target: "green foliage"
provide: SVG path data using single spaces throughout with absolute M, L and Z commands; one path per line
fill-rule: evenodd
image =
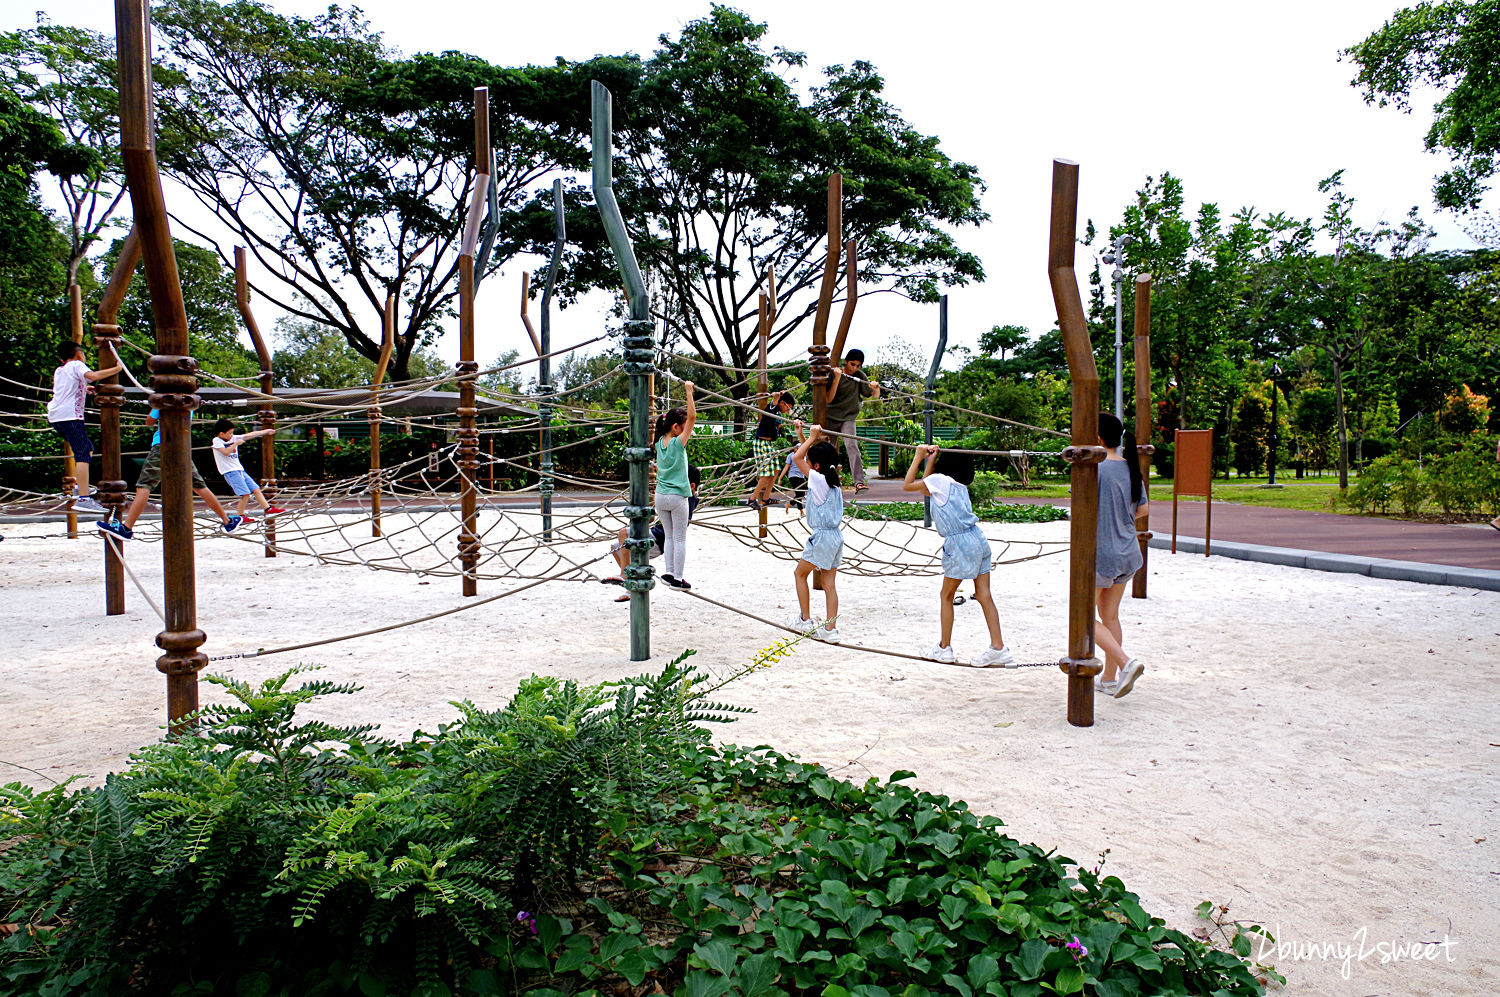
M 1236 407 L 1230 430 L 1230 439 L 1233 449 L 1233 466 L 1240 475 L 1247 476 L 1258 472 L 1265 464 L 1269 449 L 1270 421 L 1269 400 L 1262 385 L 1250 385 L 1245 391 Z
M 914 128 L 883 96 L 884 80 L 867 61 L 827 67 L 810 81 L 795 78 L 807 59 L 801 52 L 763 46 L 768 26 L 730 7 L 715 4 L 705 16 L 687 23 L 675 36 L 663 34 L 632 92 L 614 91 L 620 150 L 618 181 L 625 214 L 646 228 L 636 246 L 643 268 L 661 282 L 652 303 L 661 327 L 705 357 L 747 368 L 755 362 L 757 293 L 766 270 L 776 273 L 779 315 L 769 343 L 772 350 L 805 324 L 815 307 L 823 259 L 806 251 L 825 235 L 827 176 L 836 170 L 844 176 L 844 237 L 858 239 L 864 293 L 891 289 L 918 300 L 933 301 L 941 289 L 983 279 L 979 258 L 960 248 L 951 232 L 987 219 L 979 201 L 984 185 L 973 166 L 949 159 L 937 139 Z M 575 262 L 574 282 L 615 281 L 613 260 L 600 255 Z
M 254 353 L 238 341 L 240 327 L 235 295 L 234 276 L 213 251 L 174 238 L 173 247 L 187 320 L 190 353 L 204 371 L 225 378 L 249 378 L 257 375 L 261 367 Z M 124 335 L 148 353 L 121 346 L 121 358 L 143 384 L 148 382 L 147 360 L 154 347 L 156 331 L 146 277 L 144 260 L 138 264 L 117 320 Z M 114 269 L 124 239 L 117 240 L 100 260 L 106 274 Z M 216 382 L 204 378 L 204 386 L 216 386 Z
M 976 472 L 974 479 L 968 487 L 971 499 L 976 506 L 992 502 L 996 497 L 1004 481 L 1003 477 L 999 473 L 984 471 Z
M 1067 510 L 1055 506 L 1036 504 L 1003 504 L 991 502 L 983 505 L 976 505 L 975 512 L 979 520 L 989 522 L 1040 523 L 1068 519 Z M 919 502 L 865 503 L 853 506 L 852 518 L 872 520 L 919 520 L 923 518 L 923 504 Z
M 1455 440 L 1455 445 L 1431 456 L 1427 463 L 1426 474 L 1433 501 L 1445 512 L 1465 514 L 1480 512 L 1500 516 L 1500 462 L 1496 462 L 1494 446 L 1487 439 L 1469 437 Z
M 1359 70 L 1353 82 L 1368 104 L 1393 105 L 1409 113 L 1412 91 L 1430 86 L 1445 92 L 1434 106 L 1433 121 L 1425 139 L 1427 151 L 1444 153 L 1458 163 L 1437 178 L 1433 194 L 1440 205 L 1458 210 L 1476 209 L 1496 169 L 1495 157 L 1500 149 L 1500 90 L 1493 71 L 1496 51 L 1500 44 L 1500 4 L 1493 0 L 1437 0 L 1398 10 L 1382 27 L 1341 54 L 1352 59 Z
M 447 992 L 495 961 L 485 950 L 506 945 L 512 905 L 542 889 L 561 890 L 595 862 L 597 830 L 612 813 L 649 821 L 664 814 L 662 799 L 684 782 L 678 757 L 707 737 L 698 724 L 728 719 L 736 708 L 705 702 L 684 654 L 655 673 L 590 687 L 544 678 L 528 679 L 505 709 L 485 710 L 464 701 L 458 721 L 396 745 L 370 738 L 371 728 L 297 719 L 295 711 L 315 699 L 356 690 L 318 680 L 289 686 L 299 667 L 259 685 L 214 678 L 232 701 L 197 713 L 185 735 L 146 748 L 99 789 L 35 791 L 15 783 L 0 789 L 0 836 L 13 839 L 0 857 L 0 918 L 24 927 L 0 943 L 0 994 L 166 993 L 190 984 L 221 993 Z
M 905 787 L 909 772 L 855 786 L 767 749 L 712 748 L 698 723 L 727 719 L 732 708 L 706 703 L 685 654 L 656 674 L 588 687 L 546 678 L 529 678 L 506 708 L 490 712 L 464 701 L 458 721 L 396 745 L 370 739 L 368 728 L 296 721 L 295 710 L 318 698 L 354 690 L 322 681 L 288 687 L 298 668 L 258 686 L 218 679 L 232 702 L 201 712 L 188 735 L 147 748 L 101 789 L 0 787 L 0 826 L 12 842 L 0 858 L 0 915 L 22 927 L 0 944 L 0 994 L 247 993 L 270 994 L 558 994 L 643 987 L 678 994 L 1039 994 L 1074 993 L 1251 996 L 1262 992 L 1237 939 L 1218 951 L 1150 916 L 1117 877 L 1003 835 L 999 819 L 974 816 L 964 803 Z M 759 667 L 785 649 L 772 646 L 748 667 Z

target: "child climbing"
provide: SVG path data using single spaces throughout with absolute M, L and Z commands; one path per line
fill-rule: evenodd
M 1013 663 L 1013 653 L 1005 647 L 997 612 L 990 591 L 991 554 L 988 540 L 978 525 L 967 487 L 974 478 L 974 464 L 971 455 L 940 450 L 936 444 L 918 445 L 903 482 L 903 490 L 930 496 L 933 523 L 944 540 L 942 551 L 943 577 L 940 600 L 940 642 L 922 653 L 923 658 L 951 664 L 956 660 L 951 644 L 954 615 L 954 598 L 963 580 L 974 579 L 976 600 L 981 604 L 990 638 L 990 645 L 969 663 L 975 667 L 999 667 Z M 918 468 L 923 465 L 924 478 L 917 480 Z
M 628 536 L 628 528 L 621 528 L 617 534 L 616 542 L 610 547 L 610 552 L 622 574 L 601 579 L 603 584 L 624 585 L 624 573 L 630 562 L 630 555 L 626 543 Z M 650 525 L 649 532 L 652 544 L 648 551 L 648 560 L 655 560 L 663 555 L 665 542 L 665 530 L 659 518 Z M 688 499 L 688 517 L 690 521 L 699 503 L 697 492 L 701 479 L 701 472 L 696 465 L 689 463 L 688 472 L 690 486 L 694 494 Z M 630 597 L 628 592 L 617 596 L 615 602 L 628 602 Z
M 794 629 L 807 632 L 818 625 L 810 618 L 810 594 L 808 578 L 815 569 L 820 571 L 825 598 L 826 620 L 811 636 L 832 643 L 840 643 L 841 637 L 836 625 L 839 611 L 836 577 L 843 549 L 843 497 L 839 472 L 838 451 L 832 443 L 824 439 L 821 425 L 812 425 L 808 436 L 792 455 L 794 461 L 808 481 L 807 523 L 812 532 L 793 571 L 799 606 L 798 614 L 788 623 Z
M 152 409 L 147 418 L 147 428 L 156 427 L 151 446 L 139 476 L 133 500 L 120 521 L 100 520 L 95 523 L 100 530 L 126 540 L 134 538 L 133 527 L 144 510 L 151 490 L 159 490 L 161 478 L 161 433 L 158 410 Z M 218 517 L 224 532 L 233 532 L 244 521 L 242 517 L 228 515 L 213 492 L 208 489 L 196 467 L 190 464 L 192 487 L 196 493 Z
M 673 588 L 690 589 L 690 585 L 683 577 L 685 562 L 685 541 L 689 518 L 689 503 L 692 493 L 688 475 L 688 461 L 685 445 L 691 435 L 696 419 L 693 382 L 685 380 L 686 407 L 674 408 L 658 416 L 655 429 L 655 448 L 657 475 L 654 503 L 664 530 L 664 556 L 667 570 L 660 577 L 665 584 Z
M 1123 649 L 1123 634 L 1118 615 L 1126 584 L 1143 565 L 1135 524 L 1136 514 L 1150 500 L 1141 475 L 1136 440 L 1113 413 L 1100 412 L 1098 431 L 1100 445 L 1107 449 L 1106 459 L 1098 465 L 1098 516 L 1096 530 L 1096 601 L 1099 625 L 1095 627 L 1095 644 L 1105 654 L 1104 672 L 1095 680 L 1098 691 L 1118 699 L 1128 694 L 1145 669 L 1138 659 L 1128 657 Z
M 234 425 L 229 419 L 218 419 L 215 425 L 215 437 L 211 445 L 217 469 L 238 498 L 234 515 L 246 522 L 253 522 L 246 514 L 249 499 L 253 496 L 261 508 L 263 516 L 268 519 L 283 513 L 283 509 L 271 505 L 264 495 L 258 483 L 253 480 L 244 469 L 238 454 L 239 447 L 245 441 L 273 434 L 275 429 L 264 429 L 245 434 L 234 434 Z
M 92 445 L 85 429 L 85 402 L 92 383 L 117 373 L 122 369 L 118 365 L 98 371 L 90 370 L 84 360 L 85 351 L 82 345 L 71 340 L 64 340 L 59 345 L 57 354 L 61 364 L 54 371 L 53 395 L 46 408 L 50 427 L 70 445 L 74 460 L 74 491 L 71 497 L 73 510 L 101 513 L 108 511 L 90 494 L 89 485 Z
M 773 395 L 766 401 L 752 440 L 752 452 L 757 479 L 756 484 L 746 504 L 757 510 L 771 501 L 774 482 L 781 468 L 783 451 L 778 445 L 783 425 L 778 415 L 784 416 L 792 411 L 796 400 L 792 392 L 783 391 Z

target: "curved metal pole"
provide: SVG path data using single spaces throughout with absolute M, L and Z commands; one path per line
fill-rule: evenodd
M 553 389 L 551 382 L 551 301 L 566 239 L 565 210 L 562 179 L 555 179 L 553 184 L 554 244 L 549 262 L 547 278 L 542 298 L 541 331 L 538 389 L 543 398 L 539 411 L 540 433 L 540 474 L 539 491 L 544 540 L 551 540 L 553 495 L 554 487 L 551 422 L 553 410 L 549 397 Z
M 1067 720 L 1073 726 L 1093 726 L 1093 677 L 1102 670 L 1099 661 L 1093 657 L 1097 506 L 1097 464 L 1105 455 L 1098 443 L 1099 383 L 1074 267 L 1077 219 L 1078 164 L 1060 159 L 1054 160 L 1049 243 L 1048 274 L 1068 361 L 1072 385 L 1072 443 L 1062 454 L 1071 466 L 1069 618 L 1068 655 L 1059 665 L 1068 676 Z
M 165 653 L 156 660 L 156 667 L 167 676 L 167 715 L 174 731 L 181 731 L 181 719 L 198 708 L 197 674 L 208 662 L 199 649 L 207 637 L 197 626 L 193 532 L 190 421 L 192 410 L 198 406 L 196 363 L 189 354 L 187 319 L 155 152 L 149 11 L 145 0 L 116 0 L 122 158 L 135 222 L 140 238 L 156 331 L 155 352 L 148 361 L 152 406 L 158 410 L 161 438 L 165 628 L 155 640 Z
M 939 323 L 939 335 L 937 344 L 925 383 L 924 392 L 925 401 L 923 418 L 924 428 L 924 439 L 927 444 L 933 443 L 933 431 L 935 383 L 945 349 L 948 336 L 948 294 L 940 296 Z M 932 524 L 930 509 L 931 505 L 930 497 L 924 497 L 924 527 L 930 528 Z
M 651 542 L 648 525 L 652 510 L 647 493 L 648 463 L 651 458 L 647 422 L 650 401 L 647 380 L 653 372 L 653 328 L 646 288 L 612 188 L 612 96 L 603 83 L 592 81 L 592 187 L 604 227 L 621 272 L 628 298 L 629 315 L 624 343 L 624 366 L 629 378 L 629 445 L 624 453 L 629 464 L 629 502 L 625 511 L 628 518 L 630 562 L 624 573 L 624 586 L 630 597 L 630 660 L 646 660 L 650 655 L 648 593 L 655 583 L 647 555 Z
M 260 366 L 259 377 L 261 394 L 268 396 L 273 394 L 274 385 L 272 369 L 273 358 L 250 308 L 246 253 L 244 247 L 235 247 L 236 303 L 256 351 Z M 274 432 L 261 438 L 261 489 L 268 502 L 274 505 L 277 492 L 275 472 Z M 276 523 L 274 517 L 264 518 L 264 542 L 265 558 L 276 558 Z M 275 429 L 276 417 L 273 402 L 268 397 L 263 399 L 258 411 L 258 423 L 262 429 Z

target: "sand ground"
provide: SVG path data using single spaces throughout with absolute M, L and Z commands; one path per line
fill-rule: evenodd
M 718 732 L 722 739 L 799 754 L 853 780 L 909 768 L 922 788 L 967 800 L 976 811 L 1002 816 L 1013 834 L 1092 865 L 1099 853 L 1153 913 L 1191 930 L 1194 906 L 1207 899 L 1270 928 L 1283 948 L 1255 953 L 1287 976 L 1289 993 L 1326 995 L 1495 994 L 1500 970 L 1493 937 L 1500 896 L 1500 593 L 1424 585 L 1152 551 L 1149 599 L 1125 601 L 1126 645 L 1148 668 L 1129 698 L 1098 701 L 1093 728 L 1072 728 L 1065 721 L 1065 678 L 1054 668 L 974 671 L 806 644 L 781 664 L 732 684 L 724 696 L 757 712 Z M 30 539 L 56 526 L 6 527 L 0 550 L 0 759 L 56 779 L 78 772 L 96 781 L 161 732 L 165 682 L 153 665 L 159 620 L 132 588 L 125 616 L 105 617 L 98 540 Z M 299 662 L 323 664 L 326 678 L 363 684 L 365 692 L 330 703 L 324 713 L 351 722 L 378 722 L 390 737 L 452 718 L 455 698 L 496 706 L 532 671 L 595 682 L 643 670 L 628 660 L 627 616 L 612 587 L 556 582 L 431 623 L 292 654 L 215 662 L 210 670 L 254 681 Z M 199 620 L 214 656 L 358 631 L 460 604 L 459 580 L 324 564 L 303 555 L 265 559 L 254 543 L 225 539 L 197 544 Z M 841 628 L 849 642 L 910 651 L 935 641 L 937 581 L 932 577 L 840 578 Z M 702 593 L 780 620 L 795 606 L 789 563 L 750 549 L 725 533 L 694 527 L 686 575 Z M 1051 661 L 1066 652 L 1065 556 L 999 567 L 992 577 L 1007 641 L 1021 661 Z M 653 592 L 653 647 L 657 663 L 685 648 L 722 673 L 782 634 L 676 592 Z M 127 553 L 144 586 L 161 598 L 161 546 L 135 542 Z M 961 658 L 984 647 L 983 619 L 973 603 L 957 608 L 956 646 Z M 1067 525 L 989 526 L 992 537 L 1066 540 Z M 1 765 L 0 779 L 41 783 L 40 775 Z M 1390 947 L 1414 944 L 1426 958 L 1390 957 Z M 520 584 L 484 580 L 481 597 Z M 580 560 L 603 551 L 596 542 L 569 551 Z

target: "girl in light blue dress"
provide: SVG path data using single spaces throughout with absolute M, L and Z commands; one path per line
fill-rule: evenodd
M 809 434 L 793 454 L 793 461 L 806 477 L 808 484 L 806 516 L 811 535 L 805 544 L 794 571 L 799 607 L 798 613 L 787 625 L 804 633 L 818 626 L 810 617 L 810 592 L 808 578 L 814 570 L 820 570 L 825 599 L 826 616 L 824 624 L 811 635 L 816 639 L 838 644 L 841 637 L 836 625 L 839 607 L 836 589 L 836 576 L 842 555 L 843 539 L 841 527 L 844 509 L 839 470 L 838 452 L 833 444 L 822 438 L 822 427 L 813 425 Z
M 933 523 L 944 540 L 942 556 L 944 574 L 940 602 L 940 643 L 922 652 L 924 658 L 945 663 L 954 663 L 956 659 L 951 645 L 954 597 L 964 579 L 974 579 L 976 600 L 981 604 L 990 637 L 990 646 L 968 663 L 975 667 L 1004 667 L 1013 663 L 1013 656 L 1004 644 L 997 611 L 990 593 L 991 554 L 988 541 L 978 524 L 967 488 L 974 478 L 974 464 L 971 455 L 944 451 L 940 455 L 938 445 L 918 445 L 903 484 L 904 491 L 920 493 L 929 497 Z M 924 478 L 916 480 L 919 467 L 923 468 Z

